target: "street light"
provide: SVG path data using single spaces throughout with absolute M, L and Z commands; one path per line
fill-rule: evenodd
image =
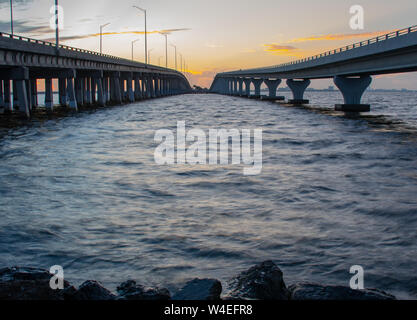
M 102 38 L 103 28 L 107 27 L 106 26 L 110 25 L 110 23 L 107 23 L 103 25 L 100 25 L 100 54 L 102 54 Z
M 165 41 L 166 57 L 166 68 L 168 68 L 168 45 L 167 43 L 168 33 L 165 33 L 161 32 L 160 34 L 164 36 L 165 37 Z
M 180 70 L 182 73 L 182 63 L 183 59 L 182 54 L 178 54 L 180 55 Z
M 131 44 L 132 58 L 132 62 L 134 59 L 134 43 L 135 43 L 141 39 L 137 39 L 133 41 L 132 40 Z
M 59 49 L 59 20 L 58 4 L 58 0 L 55 0 L 55 12 L 56 20 L 55 18 L 56 28 L 56 48 Z
M 171 44 L 171 46 L 175 48 L 175 69 L 177 72 L 177 49 L 176 45 Z
M 11 33 L 12 37 L 14 35 L 13 26 L 13 2 L 14 1 L 10 0 L 10 9 L 11 25 Z
M 135 8 L 139 10 L 144 13 L 145 21 L 145 63 L 148 64 L 148 60 L 147 53 L 148 52 L 147 47 L 147 11 L 144 9 L 137 6 L 132 6 Z

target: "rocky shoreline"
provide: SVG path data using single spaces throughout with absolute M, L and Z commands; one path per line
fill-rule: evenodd
M 77 288 L 64 280 L 64 290 L 51 290 L 50 285 L 51 275 L 48 270 L 26 267 L 16 267 L 0 269 L 0 300 L 57 300 L 80 301 L 115 300 L 247 300 L 396 300 L 394 296 L 376 289 L 359 290 L 353 290 L 347 287 L 325 285 L 310 283 L 297 283 L 287 287 L 284 281 L 282 272 L 277 265 L 270 261 L 266 261 L 239 274 L 228 281 L 223 286 L 221 282 L 215 279 L 195 279 L 187 283 L 179 290 L 172 295 L 167 288 L 147 287 L 139 284 L 133 280 L 129 280 L 117 286 L 117 293 L 112 292 L 102 286 L 99 282 L 90 280 L 85 282 Z

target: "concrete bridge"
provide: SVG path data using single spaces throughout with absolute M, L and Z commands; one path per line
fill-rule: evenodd
M 287 84 L 293 94 L 293 99 L 288 101 L 291 104 L 307 104 L 310 102 L 304 99 L 304 93 L 310 84 L 312 79 L 318 79 L 333 78 L 335 84 L 343 95 L 345 104 L 336 106 L 336 110 L 347 112 L 365 112 L 370 111 L 370 106 L 361 104 L 361 97 L 372 82 L 372 75 L 376 75 L 417 71 L 417 26 L 414 26 L 338 49 L 326 52 L 322 54 L 296 61 L 276 66 L 228 72 L 216 75 L 211 87 L 210 92 L 260 99 L 279 101 L 286 98 L 277 96 L 277 89 L 283 79 L 287 79 Z M 269 96 L 261 97 L 261 86 L 263 82 L 269 88 Z M 256 93 L 251 95 L 251 87 L 252 83 Z
M 19 112 L 29 118 L 32 112 L 38 105 L 38 95 L 37 80 L 42 78 L 45 82 L 45 106 L 49 111 L 54 109 L 52 79 L 58 79 L 59 99 L 59 104 L 75 110 L 80 106 L 94 104 L 104 105 L 109 104 L 117 104 L 190 92 L 192 90 L 188 81 L 183 74 L 173 70 L 145 64 L 94 52 L 65 46 L 57 46 L 53 43 L 2 33 L 0 33 L 0 107 L 7 112 Z

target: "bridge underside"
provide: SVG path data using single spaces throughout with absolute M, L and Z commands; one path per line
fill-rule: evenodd
M 184 75 L 174 70 L 154 66 L 74 48 L 64 47 L 57 48 L 49 44 L 29 39 L 6 37 L 0 35 L 0 107 L 6 114 L 16 111 L 28 117 L 39 106 L 38 99 L 38 87 L 44 87 L 45 98 L 44 105 L 48 110 L 53 110 L 54 106 L 58 104 L 76 110 L 80 107 L 94 104 L 103 106 L 111 104 L 117 104 L 190 92 L 191 87 Z M 59 101 L 54 101 L 54 94 L 55 88 L 59 93 Z M 58 87 L 54 88 L 54 83 L 57 83 Z

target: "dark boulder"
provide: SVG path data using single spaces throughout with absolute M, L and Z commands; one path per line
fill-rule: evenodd
M 395 297 L 382 291 L 374 289 L 358 290 L 354 290 L 348 287 L 338 286 L 326 286 L 317 284 L 309 283 L 299 283 L 289 287 L 291 294 L 291 299 L 294 300 L 395 300 Z
M 46 270 L 36 268 L 22 267 L 13 267 L 11 268 L 6 268 L 0 269 L 0 300 L 64 300 L 69 292 L 73 292 L 77 290 L 66 281 L 64 281 L 64 290 L 54 290 L 50 288 L 50 281 L 53 275 Z
M 213 279 L 194 279 L 188 283 L 173 296 L 173 300 L 220 300 L 220 296 L 222 291 L 222 286 L 220 281 Z
M 232 300 L 288 300 L 290 295 L 289 291 L 287 289 L 283 278 L 283 274 L 279 267 L 271 261 L 267 261 L 255 266 L 233 278 L 228 283 L 225 299 Z
M 116 296 L 108 290 L 102 286 L 98 281 L 86 281 L 80 286 L 78 290 L 75 291 L 70 294 L 68 292 L 66 299 L 69 300 L 78 300 L 99 301 L 115 300 Z
M 119 294 L 118 299 L 121 300 L 170 300 L 171 298 L 170 293 L 167 289 L 163 288 L 157 288 L 145 287 L 141 285 L 137 285 L 135 281 L 130 280 L 121 284 L 117 289 Z

